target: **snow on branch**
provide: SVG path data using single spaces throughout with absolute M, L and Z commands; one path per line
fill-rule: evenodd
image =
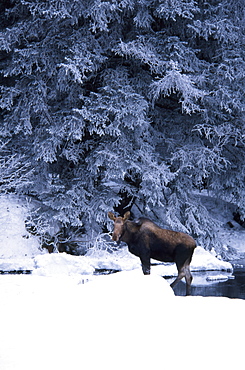
M 189 1 L 185 0 L 164 0 L 166 1 L 161 1 L 159 5 L 156 9 L 156 13 L 157 15 L 167 19 L 172 19 L 170 20 L 176 21 L 176 18 L 179 17 L 190 19 L 194 18 L 195 14 L 199 12 L 199 9 L 197 5 L 197 2 L 193 0 Z
M 216 146 L 213 148 L 208 148 L 204 146 L 194 145 L 185 145 L 174 152 L 172 159 L 172 163 L 178 163 L 179 172 L 185 170 L 183 169 L 190 170 L 193 176 L 196 170 L 200 173 L 202 177 L 208 177 L 212 173 L 220 173 L 226 170 L 230 164 L 229 160 L 224 156 L 222 152 L 222 148 Z
M 31 163 L 29 163 L 24 155 L 19 155 L 15 154 L 17 155 L 12 155 L 8 157 L 4 157 L 0 159 L 0 192 L 6 192 L 11 189 L 19 190 L 19 189 L 31 184 L 32 182 L 31 178 L 34 171 L 31 167 Z
M 164 77 L 156 81 L 151 84 L 151 95 L 154 103 L 162 95 L 165 97 L 174 94 L 179 94 L 180 98 L 179 100 L 182 105 L 182 109 L 185 113 L 189 114 L 200 111 L 201 109 L 199 105 L 196 102 L 204 97 L 205 93 L 201 90 L 195 87 L 193 82 L 189 76 L 185 74 L 180 71 L 176 62 L 171 61 L 170 64 L 171 69 L 169 69 Z
M 117 55 L 124 56 L 127 58 L 132 58 L 138 60 L 142 63 L 148 65 L 152 72 L 157 73 L 162 73 L 162 71 L 166 69 L 166 62 L 162 59 L 160 54 L 157 51 L 154 45 L 154 40 L 149 40 L 144 36 L 139 36 L 135 40 L 128 42 L 123 42 L 121 39 L 120 41 L 115 49 L 113 50 Z
M 196 125 L 193 131 L 197 131 L 200 135 L 204 135 L 206 139 L 207 139 L 211 142 L 220 147 L 222 147 L 226 145 L 230 142 L 234 143 L 235 147 L 236 146 L 240 143 L 240 144 L 245 145 L 245 136 L 244 132 L 239 128 L 241 127 L 235 127 L 231 123 L 225 122 L 217 126 L 216 124 L 216 126 L 204 123 Z

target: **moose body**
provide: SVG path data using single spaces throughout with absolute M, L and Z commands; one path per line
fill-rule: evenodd
M 112 238 L 116 243 L 122 241 L 127 244 L 130 252 L 140 258 L 144 275 L 150 274 L 150 259 L 152 258 L 159 261 L 166 262 L 175 262 L 178 270 L 178 275 L 174 282 L 170 286 L 174 287 L 184 276 L 186 281 L 186 295 L 190 295 L 190 289 L 192 280 L 192 276 L 190 270 L 190 265 L 193 253 L 196 246 L 195 240 L 190 236 L 184 233 L 160 228 L 153 222 L 145 218 L 141 218 L 136 222 L 129 221 L 130 212 L 126 212 L 123 217 L 117 217 L 110 211 L 107 216 L 114 221 L 114 228 Z

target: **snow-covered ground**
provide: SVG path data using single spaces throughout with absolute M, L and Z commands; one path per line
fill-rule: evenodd
M 128 253 L 126 248 L 122 248 L 115 255 L 104 251 L 90 252 L 85 258 L 63 254 L 48 254 L 41 251 L 36 239 L 27 235 L 24 226 L 25 208 L 14 199 L 0 202 L 1 215 L 0 236 L 0 269 L 22 269 L 33 270 L 32 275 L 2 275 L 0 287 L 0 370 L 44 370 L 83 369 L 88 370 L 133 369 L 219 369 L 242 368 L 244 363 L 242 334 L 245 328 L 244 320 L 245 300 L 213 297 L 176 297 L 169 285 L 160 275 L 175 275 L 175 266 L 156 265 L 152 267 L 152 275 L 143 277 L 140 266 L 139 259 Z M 230 269 L 231 265 L 218 259 L 201 248 L 197 248 L 192 263 L 192 270 L 216 269 L 219 277 L 229 276 L 233 272 L 222 271 Z M 121 270 L 118 274 L 102 276 L 93 276 L 94 269 L 109 269 Z
M 0 305 L 0 370 L 51 370 L 84 369 L 88 370 L 165 369 L 241 369 L 244 364 L 244 346 L 242 338 L 245 328 L 244 316 L 245 308 L 245 300 L 223 298 L 183 297 L 175 297 L 167 282 L 158 276 L 143 276 L 139 269 L 100 277 L 84 285 L 82 279 L 65 275 L 53 277 L 33 276 L 1 276 Z

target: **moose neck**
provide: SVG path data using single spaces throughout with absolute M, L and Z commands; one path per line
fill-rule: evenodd
M 139 226 L 135 223 L 131 221 L 126 221 L 124 225 L 124 231 L 120 239 L 122 241 L 128 244 L 132 241 L 139 228 Z

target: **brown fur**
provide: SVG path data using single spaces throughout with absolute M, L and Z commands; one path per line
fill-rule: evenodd
M 190 236 L 181 232 L 177 232 L 161 228 L 147 218 L 141 218 L 136 222 L 129 221 L 130 212 L 126 212 L 123 217 L 117 217 L 110 211 L 107 216 L 114 221 L 114 229 L 112 239 L 117 242 L 123 241 L 127 243 L 130 252 L 139 257 L 141 261 L 143 273 L 146 274 L 150 274 L 150 259 L 152 258 L 164 262 L 175 262 L 178 270 L 178 275 L 174 282 L 170 285 L 174 287 L 184 276 L 186 281 L 186 294 L 190 295 L 190 288 L 192 280 L 192 276 L 189 268 L 194 250 L 196 247 L 196 241 Z

